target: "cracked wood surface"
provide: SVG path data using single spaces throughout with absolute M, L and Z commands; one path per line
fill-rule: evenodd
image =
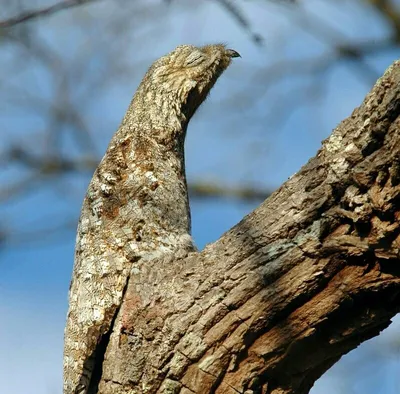
M 378 81 L 359 108 L 336 128 L 315 156 L 258 208 L 215 242 L 200 252 L 194 252 L 183 258 L 165 257 L 150 265 L 143 265 L 132 274 L 105 353 L 102 374 L 98 392 L 104 394 L 167 393 L 228 394 L 247 393 L 274 394 L 307 393 L 315 381 L 343 355 L 365 340 L 377 335 L 390 324 L 390 319 L 400 310 L 400 228 L 400 62 L 395 62 Z

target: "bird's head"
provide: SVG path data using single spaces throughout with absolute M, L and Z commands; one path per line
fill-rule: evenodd
M 151 67 L 146 76 L 146 84 L 150 83 L 151 86 L 164 96 L 170 96 L 180 107 L 181 112 L 188 121 L 206 97 L 218 78 L 229 65 L 233 57 L 240 57 L 239 53 L 231 49 L 226 48 L 224 44 L 217 44 L 200 47 L 189 45 L 181 45 L 171 52 L 157 60 Z

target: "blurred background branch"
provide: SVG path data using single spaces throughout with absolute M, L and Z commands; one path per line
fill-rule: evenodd
M 16 177 L 7 177 L 0 191 L 0 203 L 21 199 L 43 187 L 57 183 L 66 175 L 79 172 L 88 180 L 100 159 L 108 138 L 117 125 L 113 119 L 98 136 L 98 117 L 94 123 L 90 108 L 96 108 L 99 98 L 106 100 L 107 89 L 114 89 L 135 73 L 135 80 L 140 76 L 134 72 L 150 62 L 156 54 L 145 55 L 143 62 L 132 47 L 133 60 L 126 51 L 123 39 L 127 25 L 132 35 L 131 43 L 142 51 L 144 40 L 140 38 L 144 31 L 152 29 L 164 12 L 170 12 L 170 19 L 181 13 L 190 14 L 208 6 L 189 2 L 170 1 L 130 2 L 119 0 L 104 2 L 93 0 L 68 0 L 41 7 L 39 1 L 35 10 L 25 8 L 30 2 L 3 5 L 3 14 L 13 15 L 0 21 L 3 70 L 8 70 L 0 80 L 3 93 L 3 141 L 0 162 L 5 170 L 19 173 Z M 221 138 L 228 147 L 241 125 L 231 128 L 229 115 L 240 109 L 242 119 L 251 118 L 254 126 L 240 155 L 246 164 L 236 163 L 242 173 L 239 179 L 224 179 L 219 175 L 211 181 L 206 181 L 209 176 L 198 171 L 190 186 L 192 199 L 215 198 L 243 200 L 258 203 L 271 193 L 273 186 L 254 181 L 259 175 L 246 158 L 255 153 L 246 151 L 245 145 L 256 151 L 264 141 L 287 127 L 291 127 L 291 116 L 305 107 L 314 112 L 328 94 L 327 77 L 338 66 L 344 65 L 368 90 L 383 70 L 374 65 L 373 57 L 384 56 L 400 46 L 400 11 L 398 3 L 382 0 L 373 1 L 311 2 L 310 6 L 298 1 L 282 1 L 242 2 L 230 0 L 211 0 L 204 3 L 218 7 L 257 49 L 260 59 L 252 64 L 250 57 L 244 57 L 242 68 L 235 73 L 245 76 L 221 102 L 225 109 L 221 121 Z M 346 31 L 338 19 L 347 13 L 348 21 L 352 18 L 344 8 L 349 5 L 358 11 L 364 7 L 368 17 L 379 19 L 385 31 L 372 38 L 364 33 L 352 38 L 352 31 Z M 275 43 L 257 17 L 256 12 L 273 13 L 292 27 L 276 28 Z M 62 31 L 80 35 L 78 39 L 64 41 L 69 48 L 63 48 Z M 68 8 L 70 13 L 64 15 L 65 22 L 58 25 L 56 14 Z M 311 40 L 302 51 L 294 48 L 306 39 Z M 231 137 L 223 133 L 224 128 L 233 131 Z M 156 34 L 142 36 L 149 42 Z M 314 113 L 314 120 L 324 115 Z M 145 23 L 134 23 L 146 17 Z M 337 16 L 329 18 L 329 10 Z M 30 117 L 36 118 L 36 122 L 28 122 Z M 93 37 L 100 31 L 100 40 Z M 25 116 L 26 120 L 23 126 L 19 125 Z M 270 54 L 266 61 L 263 53 Z M 130 93 L 135 90 L 132 83 Z M 82 188 L 76 194 L 82 195 Z
M 99 0 L 66 0 L 50 6 L 36 10 L 26 10 L 17 15 L 4 20 L 0 21 L 0 28 L 9 28 L 18 24 L 46 16 L 52 15 L 60 11 L 90 3 Z
M 76 224 L 86 187 L 140 80 L 152 61 L 182 43 L 200 45 L 211 42 L 225 42 L 242 54 L 242 59 L 228 70 L 189 127 L 186 149 L 186 155 L 193 221 L 194 237 L 200 247 L 212 241 L 253 209 L 314 154 L 333 128 L 358 105 L 375 81 L 400 53 L 400 0 L 246 0 L 102 0 L 36 0 L 0 1 L 0 122 L 1 126 L 0 163 L 0 250 L 9 267 L 23 270 L 25 289 L 32 289 L 36 280 L 38 293 L 59 278 L 58 286 L 67 289 L 71 267 Z M 359 391 L 352 389 L 348 379 L 342 378 L 336 392 L 373 392 L 398 393 L 400 388 L 383 391 L 369 380 Z M 44 263 L 46 253 L 51 255 L 52 276 L 44 285 L 40 278 L 47 278 L 49 271 Z M 65 250 L 55 258 L 50 252 L 58 245 L 65 245 Z M 3 280 L 15 287 L 22 281 L 18 278 Z M 369 362 L 363 371 L 370 368 L 376 371 L 376 363 Z M 10 394 L 24 391 L 3 389 Z M 326 386 L 320 393 L 332 394 Z M 8 286 L 0 282 L 0 292 Z

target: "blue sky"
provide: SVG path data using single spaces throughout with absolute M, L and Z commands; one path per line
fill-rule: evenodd
M 118 2 L 104 2 L 35 22 L 36 34 L 62 61 L 60 72 L 81 66 L 70 94 L 95 137 L 96 148 L 100 155 L 104 151 L 145 71 L 152 61 L 182 43 L 202 44 L 212 42 L 225 42 L 242 54 L 223 76 L 189 127 L 186 148 L 188 180 L 216 181 L 228 185 L 244 184 L 274 189 L 296 171 L 314 154 L 333 128 L 357 106 L 370 88 L 370 83 L 356 73 L 350 63 L 339 62 L 320 75 L 291 77 L 267 89 L 265 83 L 267 65 L 328 53 L 330 45 L 298 26 L 300 20 L 296 12 L 260 1 L 246 2 L 245 12 L 252 25 L 251 30 L 265 37 L 262 48 L 251 42 L 249 32 L 244 30 L 215 2 L 174 1 L 170 7 L 156 8 L 158 1 L 153 0 L 131 12 L 115 35 L 115 41 L 109 42 L 111 20 L 121 14 Z M 79 176 L 73 175 L 38 183 L 31 192 L 0 207 L 3 225 L 13 233 L 0 253 L 1 274 L 0 279 L 0 392 L 8 394 L 61 394 L 61 367 L 63 332 L 75 236 L 75 225 L 90 174 Z M 381 336 L 364 344 L 345 357 L 316 384 L 312 394 L 355 393 L 377 393 L 394 394 L 400 392 L 400 356 L 398 336 L 400 324 L 398 320 Z M 306 19 L 315 15 L 349 39 L 377 40 L 388 33 L 387 26 L 369 9 L 354 1 L 342 1 L 338 7 L 332 2 L 311 0 L 303 13 Z M 47 110 L 34 108 L 21 110 L 19 95 L 15 106 L 7 92 L 3 94 L 0 110 L 3 150 L 11 143 L 25 145 L 38 152 L 47 144 Z M 191 201 L 194 239 L 200 248 L 217 239 L 258 204 L 208 199 Z M 55 96 L 53 76 L 40 62 L 27 59 L 27 67 L 17 70 L 11 66 L 20 53 L 14 47 L 0 46 L 0 64 L 11 74 L 5 86 L 25 86 L 24 99 L 30 94 L 50 105 Z M 86 78 L 98 76 L 106 80 L 107 62 L 101 55 L 105 44 L 116 48 L 114 62 L 119 72 L 101 89 L 92 93 L 85 85 Z M 367 59 L 368 64 L 379 74 L 399 55 L 389 51 Z M 26 173 L 20 169 L 8 166 L 1 169 L 0 180 L 5 186 Z M 72 155 L 79 154 L 74 148 L 70 129 L 63 130 L 63 150 Z M 58 225 L 60 218 L 70 226 L 64 231 L 40 231 Z M 303 93 L 300 103 L 291 104 L 292 92 Z M 83 52 L 90 61 L 82 65 L 79 57 Z M 20 235 L 33 231 L 35 236 L 26 239 Z M 90 99 L 81 103 L 80 96 L 88 94 Z M 279 121 L 273 116 L 278 107 L 280 112 Z M 316 79 L 316 88 L 310 88 Z

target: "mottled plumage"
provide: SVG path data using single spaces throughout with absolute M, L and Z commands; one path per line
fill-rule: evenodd
M 99 360 L 99 346 L 107 346 L 106 339 L 112 329 L 114 319 L 120 307 L 130 274 L 140 269 L 141 264 L 154 264 L 159 257 L 167 253 L 186 253 L 194 249 L 190 233 L 190 217 L 184 163 L 184 141 L 188 122 L 221 74 L 238 54 L 222 45 L 209 45 L 200 48 L 183 44 L 167 55 L 157 60 L 149 69 L 139 87 L 118 130 L 112 139 L 108 148 L 91 181 L 83 205 L 77 235 L 74 270 L 70 290 L 64 353 L 64 394 L 95 393 L 98 387 L 93 372 Z

